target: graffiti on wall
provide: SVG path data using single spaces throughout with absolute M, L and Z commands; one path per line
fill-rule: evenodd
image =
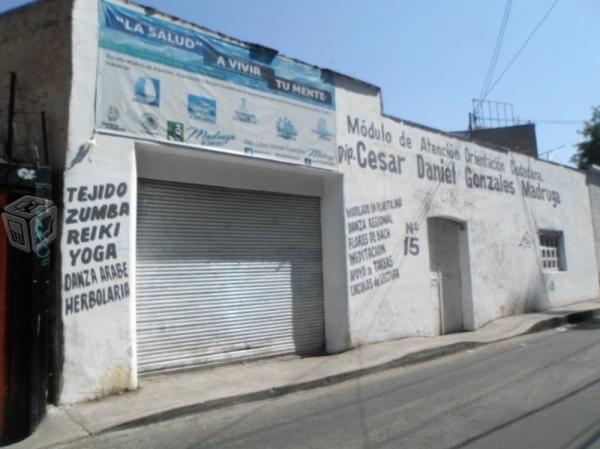
M 58 210 L 51 200 L 27 195 L 6 206 L 2 215 L 9 242 L 15 248 L 28 253 L 32 252 L 38 257 L 42 266 L 48 266 L 50 262 L 50 243 L 55 239 L 57 232 L 56 219 Z
M 130 211 L 127 182 L 117 184 L 109 183 L 75 187 L 67 187 L 64 227 L 68 251 L 65 255 L 70 270 L 65 270 L 62 281 L 64 304 L 64 316 L 93 310 L 108 304 L 121 301 L 129 297 L 129 269 L 126 257 L 120 249 L 119 244 L 123 230 L 123 217 L 128 218 Z
M 520 241 L 518 246 L 523 249 L 527 249 L 532 248 L 534 244 L 534 240 L 532 234 L 528 231 L 526 231 L 522 237 Z

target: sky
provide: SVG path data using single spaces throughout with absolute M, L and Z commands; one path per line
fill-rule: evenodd
M 354 0 L 306 0 L 290 2 L 279 0 L 138 0 L 142 4 L 236 38 L 276 49 L 282 54 L 381 86 L 385 113 L 446 131 L 466 130 L 473 99 L 479 97 L 491 60 L 507 0 L 374 0 L 370 2 Z M 597 47 L 600 42 L 600 0 L 560 0 L 486 99 L 513 104 L 514 114 L 522 121 L 535 121 L 540 157 L 568 165 L 576 143 L 583 139 L 578 132 L 591 114 L 591 106 L 600 104 L 599 78 L 600 64 Z M 493 79 L 499 76 L 556 0 L 513 0 Z M 28 2 L 24 0 L 0 0 L 0 12 Z

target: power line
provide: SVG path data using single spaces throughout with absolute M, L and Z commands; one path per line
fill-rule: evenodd
M 519 49 L 512 58 L 501 73 L 487 90 L 483 97 L 487 97 L 487 96 L 503 77 L 525 48 L 553 10 L 560 0 L 555 0 L 553 4 L 549 8 L 533 30 L 526 39 Z
M 480 97 L 484 94 L 492 80 L 495 69 L 498 59 L 510 13 L 511 6 L 512 4 L 512 0 L 507 0 L 503 16 L 498 34 L 493 52 L 492 57 L 489 68 L 480 93 Z
M 569 150 L 571 150 L 574 145 L 576 145 L 576 143 L 566 143 L 542 152 L 539 152 L 539 156 L 542 157 L 547 157 L 551 154 L 558 151 Z
M 545 151 L 539 153 L 540 157 L 546 157 L 550 155 L 550 154 L 565 148 L 567 144 L 563 144 L 563 145 L 558 146 L 549 150 Z
M 512 0 L 507 0 L 505 7 L 504 12 L 494 48 L 489 66 L 480 94 L 480 101 L 477 109 L 481 108 L 481 104 L 484 100 L 483 96 L 487 89 L 488 89 L 493 77 L 506 29 L 512 4 Z
M 533 122 L 537 124 L 550 124 L 565 125 L 582 124 L 586 121 L 584 120 L 539 120 L 531 119 L 527 121 Z

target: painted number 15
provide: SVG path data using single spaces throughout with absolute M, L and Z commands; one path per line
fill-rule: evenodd
M 419 239 L 420 238 L 416 237 L 407 236 L 404 240 L 404 255 L 418 255 L 420 251 L 419 243 Z

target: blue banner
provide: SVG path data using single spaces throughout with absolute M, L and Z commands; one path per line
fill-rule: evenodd
M 324 77 L 321 70 L 280 57 L 271 58 L 263 53 L 199 31 L 191 29 L 105 1 L 101 5 L 101 47 L 137 57 L 246 86 L 274 93 L 334 109 L 334 87 Z M 169 51 L 176 48 L 177 52 Z
M 335 88 L 320 69 L 280 56 L 274 51 L 255 45 L 241 43 L 194 27 L 137 6 L 102 0 L 100 4 L 100 38 L 96 124 L 98 129 L 158 140 L 165 140 L 218 151 L 231 152 L 248 157 L 270 159 L 308 166 L 332 169 L 337 167 L 335 132 Z
M 166 24 L 154 24 L 132 12 L 108 3 L 103 3 L 103 25 L 108 29 L 135 36 L 135 39 L 142 39 L 148 42 L 162 46 L 166 45 L 203 55 L 204 41 L 191 33 L 181 29 L 176 30 Z

